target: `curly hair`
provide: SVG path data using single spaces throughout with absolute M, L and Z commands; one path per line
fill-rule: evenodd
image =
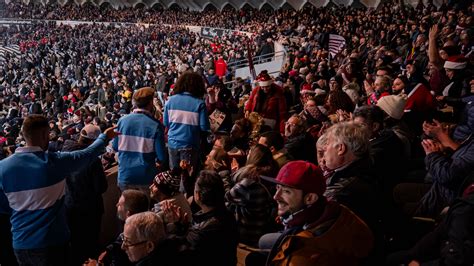
M 177 81 L 175 86 L 174 91 L 176 94 L 180 94 L 186 92 L 190 93 L 193 97 L 200 98 L 204 97 L 205 91 L 205 84 L 202 76 L 195 72 L 186 72 L 180 76 Z
M 330 91 L 327 101 L 328 109 L 328 113 L 331 114 L 337 113 L 335 112 L 340 109 L 345 111 L 347 112 L 351 112 L 354 110 L 355 106 L 352 100 L 351 99 L 344 91 L 340 90 L 333 90 L 335 91 Z

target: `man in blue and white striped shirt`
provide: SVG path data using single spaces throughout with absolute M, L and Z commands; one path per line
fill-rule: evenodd
M 73 152 L 47 152 L 49 140 L 49 122 L 43 115 L 31 115 L 23 122 L 22 134 L 26 142 L 26 146 L 18 149 L 11 157 L 0 161 L 0 189 L 7 197 L 9 206 L 1 206 L 1 208 L 10 207 L 12 211 L 11 219 L 14 251 L 20 265 L 67 265 L 67 251 L 69 236 L 65 213 L 64 199 L 66 184 L 65 178 L 72 172 L 87 166 L 99 156 L 108 142 L 119 134 L 110 128 L 100 135 L 97 140 L 86 149 Z
M 135 91 L 133 95 L 134 103 L 137 108 L 130 114 L 121 118 L 118 123 L 118 130 L 122 134 L 112 142 L 114 150 L 118 151 L 119 164 L 118 183 L 119 188 L 123 191 L 127 189 L 139 189 L 149 194 L 148 188 L 153 179 L 158 172 L 157 163 L 161 168 L 167 161 L 164 134 L 164 128 L 161 122 L 154 118 L 154 106 L 153 101 L 155 90 L 149 87 L 145 87 Z

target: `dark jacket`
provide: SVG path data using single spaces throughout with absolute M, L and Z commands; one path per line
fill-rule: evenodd
M 67 209 L 74 209 L 82 212 L 102 214 L 104 210 L 102 195 L 107 189 L 108 186 L 104 170 L 100 159 L 96 158 L 90 166 L 80 171 L 76 171 L 66 178 L 67 188 L 66 186 L 65 205 Z M 83 149 L 87 147 L 86 145 L 82 145 L 73 140 L 66 140 L 61 151 L 73 151 Z
M 177 250 L 176 241 L 168 239 L 163 242 L 157 245 L 154 251 L 144 258 L 135 263 L 136 266 L 174 266 L 185 265 L 179 260 Z
M 412 260 L 416 260 L 421 263 L 428 262 L 434 262 L 429 265 L 444 265 L 448 266 L 455 265 L 471 265 L 474 261 L 474 194 L 471 194 L 462 199 L 460 198 L 456 199 L 450 207 L 445 219 L 431 232 L 426 235 L 410 250 L 391 255 L 388 262 L 392 265 L 399 265 L 403 263 L 408 263 Z
M 346 206 L 367 223 L 374 233 L 377 232 L 378 222 L 381 216 L 381 208 L 379 205 L 379 201 L 380 197 L 377 188 L 377 181 L 375 176 L 372 171 L 370 161 L 367 157 L 353 162 L 346 167 L 336 172 L 326 180 L 327 188 L 324 194 L 329 200 L 334 200 Z
M 224 206 L 205 213 L 199 212 L 193 215 L 193 223 L 191 227 L 188 231 L 185 236 L 179 238 L 182 244 L 183 256 L 185 253 L 187 265 L 218 265 L 225 266 L 230 265 L 234 266 L 237 262 L 237 254 L 238 234 L 236 222 L 234 217 Z
M 122 243 L 123 242 L 121 237 L 119 236 L 117 239 L 106 247 L 106 254 L 103 259 L 103 261 L 104 265 L 115 266 L 131 266 L 134 264 L 129 261 L 129 260 L 127 255 L 124 250 L 121 249 Z
M 223 131 L 230 132 L 232 125 L 232 113 L 235 113 L 237 110 L 237 106 L 233 100 L 231 92 L 226 88 L 221 88 L 218 95 L 218 101 L 214 103 L 210 103 L 208 97 L 206 97 L 205 101 L 208 114 L 211 116 L 214 111 L 216 110 L 220 111 L 226 115 L 224 120 L 223 120 L 221 125 L 219 126 L 218 131 Z
M 463 104 L 464 108 L 459 121 L 458 125 L 457 125 L 453 134 L 453 138 L 458 141 L 464 141 L 468 137 L 474 132 L 474 95 L 470 95 L 462 98 L 454 98 L 446 99 L 446 101 L 459 102 Z
M 451 204 L 459 190 L 464 180 L 474 169 L 474 137 L 471 136 L 466 142 L 457 149 L 451 157 L 446 156 L 438 152 L 428 154 L 425 158 L 425 164 L 429 173 L 432 178 L 433 182 L 432 186 L 425 196 L 421 199 L 421 203 L 415 215 L 428 216 L 437 216 L 443 208 Z
M 404 153 L 404 147 L 402 142 L 392 130 L 384 130 L 379 133 L 377 137 L 370 140 L 370 149 L 371 157 L 377 178 L 380 185 L 387 189 L 386 193 L 392 194 L 391 191 L 394 185 L 398 184 L 398 180 L 404 173 L 405 158 L 403 157 Z
M 286 150 L 288 155 L 294 160 L 303 160 L 314 163 L 316 162 L 316 155 L 315 142 L 309 133 L 305 132 L 295 137 L 288 138 L 284 146 Z

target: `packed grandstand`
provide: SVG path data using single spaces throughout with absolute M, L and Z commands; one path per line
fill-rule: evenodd
M 474 2 L 461 0 L 425 1 L 229 1 L 160 1 L 71 2 L 0 2 L 0 210 L 0 265 L 381 265 L 474 265 L 474 82 L 473 78 Z

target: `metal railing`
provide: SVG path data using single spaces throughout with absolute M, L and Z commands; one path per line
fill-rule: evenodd
M 286 56 L 286 52 L 284 51 L 280 51 L 275 53 L 270 53 L 253 57 L 252 60 L 254 65 L 269 62 L 273 60 L 275 58 L 279 56 L 285 57 Z M 233 70 L 240 68 L 249 66 L 249 60 L 247 59 L 241 59 L 241 60 L 230 62 L 227 67 Z
M 224 85 L 228 87 L 227 88 L 231 89 L 232 88 L 234 84 L 238 82 L 236 79 L 235 79 L 228 81 L 224 82 Z M 267 73 L 270 75 L 278 73 L 280 73 L 280 71 L 275 71 Z M 251 79 L 251 77 L 247 77 L 250 79 Z

